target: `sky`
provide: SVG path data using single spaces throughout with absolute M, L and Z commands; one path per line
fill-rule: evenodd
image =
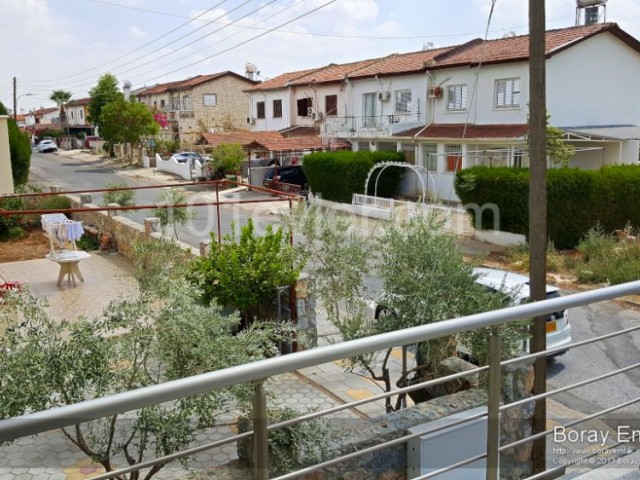
M 492 0 L 0 0 L 0 101 L 11 109 L 13 105 L 13 77 L 17 78 L 18 112 L 23 113 L 35 108 L 56 106 L 49 98 L 54 89 L 69 91 L 74 99 L 86 98 L 102 74 L 113 73 L 121 83 L 131 81 L 132 89 L 229 70 L 243 75 L 248 61 L 260 72 L 258 79 L 265 80 L 286 72 L 419 50 L 425 48 L 459 44 L 474 38 L 484 38 L 492 6 Z M 495 0 L 487 39 L 512 34 L 526 34 L 528 29 L 528 0 Z M 621 28 L 640 40 L 640 0 L 608 0 L 605 20 L 618 23 Z M 547 29 L 575 26 L 576 0 L 546 0 Z

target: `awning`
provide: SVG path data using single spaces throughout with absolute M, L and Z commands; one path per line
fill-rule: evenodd
M 613 140 L 617 141 L 634 140 L 640 140 L 640 126 L 630 125 L 619 125 L 615 126 L 595 126 L 573 127 L 562 127 L 561 129 L 566 132 L 566 133 L 575 137 L 583 137 L 584 140 Z M 572 138 L 579 140 L 580 138 Z

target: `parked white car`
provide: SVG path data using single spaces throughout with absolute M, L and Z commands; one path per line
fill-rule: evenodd
M 58 149 L 56 143 L 52 140 L 43 140 L 38 143 L 37 148 L 38 152 L 42 153 L 53 152 L 57 152 Z
M 511 298 L 513 305 L 519 305 L 529 302 L 530 293 L 529 286 L 529 278 L 523 275 L 491 268 L 476 268 L 473 272 L 477 275 L 476 282 L 495 292 L 502 292 Z M 547 349 L 553 349 L 568 346 L 572 341 L 567 309 L 549 314 L 546 320 L 546 341 Z M 367 316 L 372 322 L 383 316 L 394 314 L 380 301 L 369 301 L 367 307 Z M 547 299 L 556 298 L 560 296 L 559 290 L 556 286 L 546 285 Z M 567 350 L 560 350 L 553 355 L 563 354 Z M 525 351 L 529 351 L 528 341 L 524 346 Z

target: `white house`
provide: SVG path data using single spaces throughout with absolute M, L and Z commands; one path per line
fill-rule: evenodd
M 317 125 L 325 138 L 349 140 L 354 150 L 404 150 L 409 161 L 418 166 L 429 189 L 427 194 L 445 200 L 458 201 L 452 185 L 456 170 L 478 164 L 528 166 L 526 140 L 529 96 L 528 73 L 529 36 L 517 36 L 485 41 L 478 39 L 453 47 L 422 51 L 286 74 L 249 90 L 254 116 L 253 129 Z M 565 130 L 567 141 L 578 149 L 570 165 L 582 168 L 597 168 L 603 165 L 639 162 L 640 90 L 636 85 L 640 74 L 640 42 L 625 32 L 616 23 L 603 23 L 547 31 L 546 37 L 547 67 L 547 108 L 551 116 L 550 123 Z M 283 111 L 291 114 L 277 121 L 269 115 L 268 102 L 274 102 L 277 96 L 283 100 Z M 322 98 L 336 95 L 338 105 L 337 114 L 328 114 Z M 418 194 L 416 172 L 407 176 L 405 188 Z M 303 97 L 309 102 L 308 117 L 299 107 Z M 260 116 L 256 105 L 262 101 L 266 102 Z

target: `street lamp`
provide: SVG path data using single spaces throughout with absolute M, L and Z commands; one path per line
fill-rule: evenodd
M 14 98 L 14 104 L 13 113 L 14 121 L 17 121 L 17 102 L 21 97 L 26 96 L 30 96 L 35 95 L 32 93 L 24 93 Z

